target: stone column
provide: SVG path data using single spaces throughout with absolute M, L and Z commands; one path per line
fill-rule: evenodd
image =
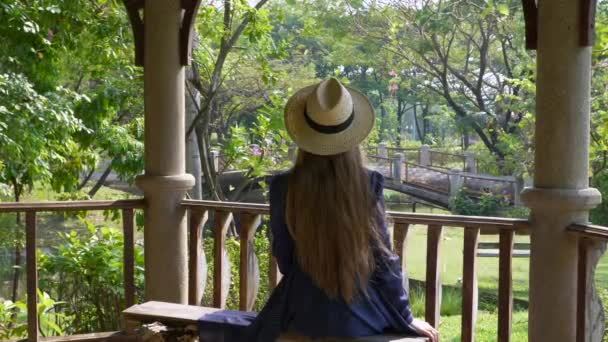
M 145 281 L 146 299 L 187 304 L 188 281 L 187 262 L 187 235 L 185 213 L 180 204 L 185 194 L 194 184 L 194 178 L 185 172 L 185 116 L 184 69 L 181 65 L 179 53 L 179 30 L 181 23 L 181 12 L 180 0 L 146 0 L 145 5 L 145 32 L 144 77 L 145 123 L 145 174 L 137 178 L 137 185 L 144 191 L 146 200 L 144 240 L 145 244 Z
M 420 157 L 419 164 L 422 166 L 430 166 L 431 162 L 431 157 L 430 146 L 425 144 L 420 147 L 419 154 L 419 159 Z
M 220 160 L 219 151 L 215 150 L 211 150 L 210 153 L 211 162 L 211 166 L 215 172 L 219 172 L 220 164 Z
M 465 166 L 466 164 L 465 171 L 468 172 L 473 173 L 477 173 L 477 162 L 475 156 L 472 152 L 467 151 L 466 153 L 465 151 Z
M 388 152 L 386 143 L 382 143 L 378 144 L 378 149 L 377 154 L 378 152 L 379 157 L 386 158 L 388 158 Z
M 591 61 L 591 48 L 578 46 L 580 2 L 569 0 L 539 1 L 539 26 L 537 62 L 537 91 L 534 187 L 526 189 L 522 195 L 523 202 L 532 209 L 531 218 L 530 302 L 529 313 L 529 342 L 550 341 L 576 341 L 577 275 L 577 239 L 566 232 L 566 227 L 574 222 L 587 223 L 589 210 L 601 202 L 598 190 L 589 188 L 588 180 L 589 116 Z
M 462 175 L 462 171 L 458 169 L 452 169 L 449 176 L 450 190 L 450 197 L 456 196 L 458 192 L 462 187 L 464 182 L 464 179 Z
M 395 153 L 393 158 L 391 175 L 394 180 L 400 181 L 405 178 L 404 177 L 405 168 L 404 165 L 405 158 L 403 153 Z

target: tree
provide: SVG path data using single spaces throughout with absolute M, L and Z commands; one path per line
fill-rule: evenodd
M 368 38 L 385 42 L 383 48 L 392 52 L 402 60 L 401 70 L 410 75 L 416 75 L 427 90 L 442 99 L 454 113 L 460 124 L 474 132 L 490 152 L 499 160 L 504 160 L 509 151 L 502 139 L 506 136 L 518 136 L 520 129 L 519 124 L 532 112 L 530 99 L 533 94 L 533 66 L 531 58 L 524 48 L 521 36 L 523 22 L 519 9 L 520 3 L 512 1 L 485 2 L 481 1 L 451 1 L 415 3 L 408 1 L 395 1 L 390 9 L 380 6 L 371 6 L 370 10 L 380 11 L 386 19 L 382 26 L 365 28 Z
M 199 24 L 198 29 L 201 39 L 193 66 L 194 72 L 194 78 L 188 83 L 201 94 L 201 101 L 198 107 L 198 113 L 187 129 L 187 137 L 194 132 L 197 136 L 203 174 L 211 195 L 216 201 L 225 199 L 218 184 L 216 173 L 210 163 L 211 139 L 210 128 L 216 119 L 223 115 L 217 111 L 219 105 L 218 98 L 225 80 L 230 72 L 236 73 L 242 60 L 257 61 L 263 70 L 269 70 L 266 58 L 270 51 L 271 43 L 270 31 L 272 27 L 268 19 L 268 13 L 262 8 L 269 0 L 260 0 L 255 6 L 251 7 L 245 2 L 227 0 L 222 2 L 222 7 L 217 7 L 211 2 L 202 6 L 199 16 Z M 242 49 L 245 53 L 238 54 L 234 60 L 230 59 L 237 44 L 243 44 Z M 225 70 L 227 63 L 229 68 Z

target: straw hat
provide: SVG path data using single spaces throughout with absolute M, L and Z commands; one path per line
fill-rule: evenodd
M 318 84 L 306 87 L 296 92 L 288 101 L 285 108 L 285 123 L 287 131 L 297 145 L 303 150 L 316 155 L 333 155 L 345 152 L 360 144 L 367 136 L 373 128 L 375 116 L 373 107 L 366 96 L 357 90 L 343 86 L 336 78 L 331 78 Z

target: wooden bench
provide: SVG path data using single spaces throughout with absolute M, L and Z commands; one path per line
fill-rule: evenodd
M 477 257 L 499 257 L 499 243 L 491 242 L 481 242 L 478 244 Z M 530 243 L 514 243 L 513 255 L 511 256 L 514 258 L 530 258 Z
M 196 306 L 185 305 L 162 302 L 151 301 L 145 303 L 133 306 L 123 311 L 123 315 L 127 326 L 132 331 L 142 324 L 146 324 L 155 322 L 159 322 L 169 326 L 186 326 L 190 325 L 197 326 L 198 320 L 203 315 L 221 311 L 221 309 Z M 425 342 L 429 340 L 425 338 L 390 335 L 377 336 L 346 340 L 344 339 L 333 339 L 330 341 L 386 342 Z M 297 341 L 297 339 L 281 338 L 280 341 Z

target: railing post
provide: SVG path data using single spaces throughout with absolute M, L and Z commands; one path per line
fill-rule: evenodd
M 37 298 L 38 278 L 37 271 L 36 248 L 36 211 L 31 211 L 26 213 L 26 253 L 27 287 L 27 310 L 28 332 L 28 341 L 38 341 L 39 331 L 39 327 L 37 307 Z
M 464 183 L 464 179 L 462 174 L 460 170 L 454 169 L 450 172 L 449 176 L 450 188 L 450 197 L 456 196 L 462 187 Z
M 476 173 L 478 172 L 477 167 L 477 162 L 475 156 L 472 152 L 466 150 L 465 155 L 465 169 L 464 171 L 471 173 Z
M 394 180 L 400 181 L 404 179 L 404 164 L 405 158 L 403 153 L 395 153 L 393 158 L 391 175 Z
M 431 163 L 431 155 L 430 146 L 425 144 L 420 147 L 420 151 L 419 158 L 420 158 L 419 163 L 422 166 L 428 167 Z
M 208 211 L 190 210 L 189 245 L 189 305 L 200 305 L 206 285 L 207 269 L 207 262 L 202 243 L 203 239 L 203 229 L 204 225 L 208 219 Z
M 443 227 L 438 225 L 428 225 L 427 248 L 427 263 L 426 276 L 425 317 L 426 321 L 434 327 L 438 329 L 440 320 L 440 313 L 442 293 L 441 270 L 439 266 L 440 258 L 440 245 L 443 229 Z
M 511 183 L 513 184 L 513 197 L 514 205 L 519 206 L 523 204 L 521 198 L 521 194 L 524 188 L 524 180 L 522 176 L 516 176 L 515 178 L 515 182 Z
M 379 143 L 378 146 L 378 150 L 377 152 L 380 157 L 384 158 L 388 158 L 388 151 L 386 143 Z
M 134 273 L 135 267 L 134 244 L 134 211 L 132 208 L 122 209 L 123 229 L 123 255 L 124 259 L 123 264 L 123 274 L 125 302 L 127 308 L 135 304 L 135 288 Z
M 297 162 L 296 161 L 297 155 L 297 149 L 296 145 L 293 145 L 293 144 L 288 147 L 288 159 L 293 163 Z
M 247 213 L 242 213 L 240 223 L 241 223 L 240 236 L 240 258 L 239 275 L 240 279 L 239 298 L 239 309 L 243 311 L 251 311 L 255 302 L 259 287 L 260 274 L 257 256 L 256 256 L 253 242 L 255 233 L 261 222 L 261 216 Z
M 476 322 L 478 299 L 478 288 L 476 270 L 477 260 L 476 260 L 478 241 L 480 228 L 465 227 L 464 237 L 463 266 L 463 285 L 462 308 L 462 342 L 473 342 Z
M 393 246 L 395 253 L 399 256 L 401 263 L 402 269 L 403 275 L 404 273 L 402 284 L 404 288 L 409 292 L 409 278 L 405 275 L 406 271 L 406 252 L 407 236 L 409 228 L 409 224 L 405 223 L 395 222 L 393 228 Z
M 215 150 L 211 150 L 211 165 L 213 169 L 213 171 L 218 172 L 219 172 L 220 161 L 219 152 L 220 151 Z
M 213 306 L 217 308 L 225 308 L 229 287 L 231 274 L 230 273 L 230 262 L 226 246 L 226 235 L 232 219 L 232 213 L 218 210 L 214 215 L 214 266 L 213 289 Z

